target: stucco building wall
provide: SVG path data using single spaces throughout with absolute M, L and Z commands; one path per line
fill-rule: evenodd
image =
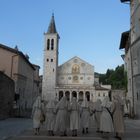
M 15 95 L 14 88 L 14 81 L 7 76 L 2 72 L 0 70 L 0 119 L 4 119 L 10 117 L 14 115 L 13 112 L 14 99 Z

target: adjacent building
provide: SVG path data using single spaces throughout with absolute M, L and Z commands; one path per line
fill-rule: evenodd
M 134 109 L 134 100 L 133 96 L 134 98 L 133 86 L 132 73 L 133 75 L 132 66 L 132 55 L 130 45 L 130 31 L 125 31 L 127 32 L 123 32 L 121 36 L 120 46 L 119 49 L 124 49 L 125 54 L 123 55 L 122 56 L 123 59 L 125 64 L 124 65 L 125 72 L 127 75 L 127 85 L 126 98 L 126 102 L 127 100 L 130 104 L 130 116 L 133 116 L 134 112 L 133 113 Z
M 127 46 L 123 46 L 127 51 L 125 54 L 125 62 L 130 66 L 127 66 L 129 70 L 127 71 L 128 73 L 128 95 L 130 95 L 132 99 L 131 98 L 132 106 L 132 115 L 135 116 L 140 114 L 140 112 L 138 112 L 138 110 L 140 103 L 140 0 L 121 0 L 121 2 L 130 2 L 130 23 L 131 27 L 129 34 L 129 38 L 130 42 L 127 48 L 125 47 Z M 129 33 L 124 33 L 124 37 L 121 39 L 124 40 L 126 39 L 123 39 Z M 126 41 L 122 41 L 124 42 Z
M 22 116 L 26 116 L 30 114 L 27 113 L 31 111 L 33 100 L 37 95 L 39 91 L 39 83 L 38 85 L 39 79 L 39 66 L 34 65 L 30 63 L 28 55 L 24 55 L 21 51 L 20 52 L 16 46 L 14 49 L 2 44 L 0 44 L 0 71 L 1 71 L 10 78 L 14 81 L 15 85 L 15 95 L 16 107 L 18 111 L 18 115 Z

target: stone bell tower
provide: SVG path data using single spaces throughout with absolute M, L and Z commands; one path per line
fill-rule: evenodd
M 56 95 L 55 90 L 57 78 L 58 59 L 58 52 L 59 38 L 60 38 L 58 33 L 57 32 L 55 24 L 54 16 L 53 14 L 49 25 L 48 30 L 45 34 L 44 32 L 45 41 L 44 52 L 44 58 L 43 69 L 43 73 L 42 90 L 42 96 L 43 100 L 47 100 L 54 99 Z

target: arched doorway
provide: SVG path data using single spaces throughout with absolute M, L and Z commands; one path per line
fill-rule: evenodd
M 72 97 L 76 97 L 77 99 L 77 92 L 75 91 L 72 92 Z
M 59 91 L 59 101 L 63 96 L 63 91 Z
M 91 92 L 87 91 L 85 93 L 87 100 L 88 101 L 90 101 L 90 93 Z
M 83 91 L 80 91 L 79 94 L 79 101 L 83 101 L 83 95 L 84 95 Z
M 67 100 L 70 100 L 70 93 L 71 92 L 67 91 L 66 90 L 65 95 L 67 98 Z
M 82 101 L 83 103 L 84 97 L 84 93 L 85 92 L 81 91 L 79 93 L 79 100 L 78 101 L 81 106 Z

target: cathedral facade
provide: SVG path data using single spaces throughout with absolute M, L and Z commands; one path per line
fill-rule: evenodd
M 44 33 L 45 38 L 44 57 L 43 71 L 42 92 L 42 96 L 43 100 L 48 100 L 53 99 L 57 97 L 59 99 L 63 96 L 67 95 L 68 96 L 70 100 L 75 93 L 76 96 L 78 101 L 81 101 L 87 97 L 88 97 L 88 99 L 93 101 L 97 99 L 98 94 L 96 93 L 101 94 L 100 92 L 104 93 L 104 96 L 108 96 L 109 89 L 103 88 L 98 85 L 97 91 L 96 88 L 96 80 L 94 72 L 94 66 L 93 66 L 87 62 L 76 56 L 75 56 L 63 64 L 59 66 L 58 63 L 58 59 L 59 55 L 58 54 L 59 44 L 59 40 L 60 38 L 58 33 L 57 32 L 55 24 L 54 16 L 53 15 L 50 24 L 46 33 Z M 101 98 L 101 95 L 98 97 Z

